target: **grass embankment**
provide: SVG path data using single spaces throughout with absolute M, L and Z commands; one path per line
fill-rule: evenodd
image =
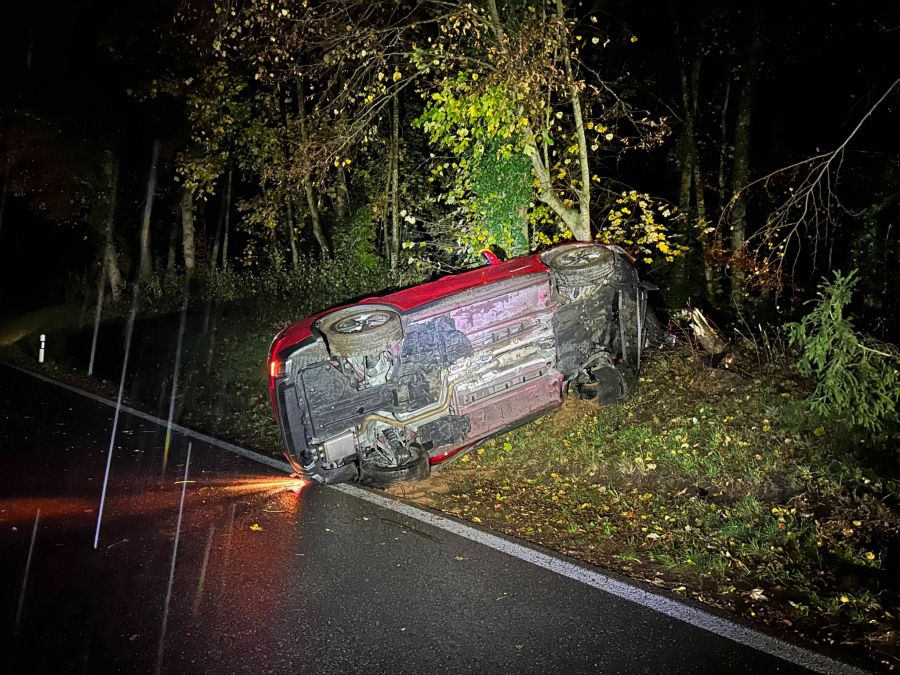
M 896 667 L 898 662 L 900 577 L 900 487 L 895 450 L 887 443 L 874 448 L 831 425 L 808 415 L 802 401 L 808 387 L 787 363 L 753 364 L 741 373 L 708 367 L 697 353 L 685 348 L 654 356 L 644 369 L 638 393 L 625 403 L 603 407 L 572 399 L 558 412 L 492 441 L 417 487 L 399 487 L 395 492 L 472 521 L 766 623 L 793 629 L 818 643 L 860 647 L 884 667 Z

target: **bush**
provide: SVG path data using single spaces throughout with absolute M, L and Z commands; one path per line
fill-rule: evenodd
M 851 318 L 845 312 L 857 280 L 855 270 L 846 275 L 836 272 L 833 280 L 820 283 L 817 300 L 812 300 L 813 310 L 798 323 L 788 324 L 791 343 L 798 346 L 801 351 L 798 367 L 803 376 L 816 376 L 816 386 L 808 401 L 811 410 L 825 417 L 840 421 L 851 427 L 861 427 L 872 432 L 883 431 L 886 425 L 897 422 L 897 405 L 900 400 L 900 379 L 898 373 L 900 354 L 896 348 L 857 331 Z

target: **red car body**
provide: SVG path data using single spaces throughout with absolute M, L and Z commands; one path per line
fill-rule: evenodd
M 572 243 L 540 254 L 499 262 L 396 292 L 321 312 L 284 328 L 274 339 L 269 352 L 270 394 L 288 454 L 298 473 L 324 484 L 358 479 L 375 485 L 425 477 L 431 467 L 497 434 L 559 407 L 570 384 L 577 383 L 579 392 L 609 402 L 629 393 L 636 380 L 644 338 L 645 289 L 625 252 L 618 248 Z

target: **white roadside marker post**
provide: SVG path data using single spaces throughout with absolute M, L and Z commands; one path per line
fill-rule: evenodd
M 40 345 L 38 355 L 38 362 L 42 364 L 44 361 L 45 356 L 46 336 L 45 334 L 40 334 Z

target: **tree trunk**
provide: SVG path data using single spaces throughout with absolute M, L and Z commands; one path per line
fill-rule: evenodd
M 292 268 L 295 273 L 299 271 L 299 261 L 295 230 L 295 219 L 293 206 L 291 197 L 287 197 L 285 201 L 286 215 L 286 221 L 292 258 Z
M 230 209 L 232 169 L 229 163 L 225 184 L 225 188 L 223 191 L 217 221 L 216 233 L 214 238 L 209 262 L 210 270 L 215 270 L 219 263 L 219 257 L 223 247 L 223 228 L 225 227 Z
M 505 37 L 503 26 L 501 22 L 495 0 L 487 0 L 488 7 L 492 22 L 492 26 L 496 37 L 501 40 Z
M 117 188 L 118 168 L 116 160 L 111 152 L 107 152 L 105 166 L 107 199 L 106 210 L 106 234 L 103 252 L 103 265 L 105 272 L 105 277 L 109 284 L 110 290 L 110 296 L 114 302 L 118 302 L 121 297 L 122 280 L 118 262 L 118 257 L 114 237 L 114 227 L 117 196 Z
M 7 155 L 6 164 L 4 172 L 2 189 L 0 189 L 0 232 L 2 232 L 2 228 L 7 199 L 8 187 L 8 182 L 10 170 L 10 159 Z
M 538 196 L 540 200 L 547 204 L 560 218 L 569 230 L 580 240 L 587 240 L 578 235 L 581 223 L 579 212 L 566 206 L 561 200 L 553 187 L 549 171 L 540 154 L 539 150 L 533 146 L 527 146 L 526 151 L 532 163 L 532 167 L 538 180 L 539 188 Z M 530 136 L 534 135 L 529 131 Z
M 746 191 L 749 173 L 750 125 L 754 90 L 758 73 L 761 42 L 759 16 L 752 16 L 751 38 L 746 48 L 742 68 L 740 90 L 738 96 L 736 125 L 734 135 L 734 156 L 732 168 L 732 197 L 734 201 L 730 219 L 732 255 L 737 259 L 732 262 L 731 271 L 731 303 L 739 313 L 744 307 L 746 298 L 745 273 L 740 258 L 746 242 L 748 196 Z
M 681 215 L 691 221 L 691 206 L 693 171 L 693 154 L 691 146 L 691 137 L 693 132 L 686 119 L 684 130 L 678 142 L 677 149 L 678 163 L 680 171 L 680 182 L 678 195 L 678 208 Z
M 387 170 L 385 176 L 385 181 L 383 199 L 383 208 L 381 221 L 380 244 L 380 251 L 390 264 L 391 249 L 390 248 L 390 241 L 389 222 L 391 210 L 390 206 L 391 202 L 391 187 L 393 172 L 393 155 L 389 153 Z
M 577 83 L 575 82 L 574 73 L 569 53 L 568 47 L 564 45 L 563 60 L 568 83 L 570 103 L 572 110 L 578 147 L 578 153 L 581 178 L 581 187 L 576 190 L 578 198 L 578 223 L 573 233 L 579 241 L 588 241 L 592 240 L 590 209 L 590 197 L 591 178 L 588 154 L 588 146 L 584 129 L 583 117 Z M 557 0 L 557 16 L 561 22 L 565 19 L 562 0 Z
M 349 192 L 346 172 L 343 167 L 338 167 L 337 172 L 337 183 L 335 191 L 335 210 L 336 218 L 339 224 L 343 224 L 347 219 L 349 215 Z
M 193 211 L 194 205 L 193 194 L 191 190 L 183 187 L 181 202 L 182 242 L 182 247 L 186 272 L 190 274 L 194 271 L 195 263 L 195 248 L 194 215 Z
M 729 147 L 728 136 L 728 110 L 730 102 L 731 84 L 732 78 L 730 72 L 726 82 L 720 121 L 720 132 L 721 138 L 719 152 L 719 162 L 717 183 L 718 199 L 718 207 L 720 212 L 726 208 L 728 200 L 727 175 L 727 163 Z
M 143 279 L 150 273 L 152 266 L 150 240 L 150 229 L 153 203 L 156 190 L 158 157 L 159 151 L 159 140 L 157 139 L 153 145 L 151 161 L 148 177 L 146 194 L 140 233 L 140 258 L 138 274 L 138 279 Z
M 392 108 L 391 166 L 391 209 L 392 213 L 390 247 L 390 264 L 391 270 L 395 270 L 398 264 L 401 246 L 400 233 L 399 190 L 399 102 L 396 93 L 393 95 Z
M 110 291 L 110 296 L 114 302 L 118 302 L 121 298 L 122 278 L 118 263 L 118 255 L 115 243 L 113 238 L 109 237 L 106 242 L 104 254 L 104 264 L 106 268 L 106 277 L 109 283 Z
M 320 220 L 318 207 L 315 198 L 311 181 L 307 178 L 304 178 L 303 183 L 313 234 L 321 250 L 323 256 L 330 256 L 331 252 L 329 244 L 327 240 Z
M 321 223 L 319 210 L 316 202 L 311 178 L 308 172 L 305 172 L 302 181 L 312 228 L 314 236 L 324 256 L 330 256 L 331 252 L 330 247 Z M 305 98 L 302 79 L 296 78 L 298 116 L 299 114 L 301 141 L 304 145 L 308 143 L 307 119 L 305 108 Z
M 232 196 L 233 174 L 233 167 L 229 165 L 226 184 L 226 189 L 223 201 L 224 216 L 223 225 L 222 250 L 222 270 L 227 269 L 229 264 L 228 253 L 231 208 Z

